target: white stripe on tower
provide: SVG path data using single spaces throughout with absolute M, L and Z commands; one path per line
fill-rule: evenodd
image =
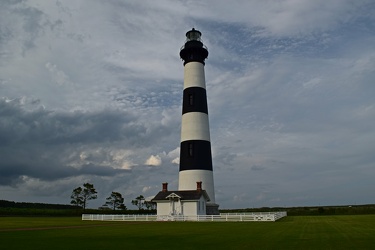
M 210 141 L 210 136 L 208 116 L 207 114 L 199 112 L 188 112 L 190 113 L 185 113 L 182 117 L 182 123 L 183 125 L 181 131 L 181 142 L 183 141 L 194 140 L 201 140 Z
M 208 51 L 200 40 L 201 33 L 194 29 L 186 33 L 187 40 L 184 46 L 181 50 L 180 55 L 184 62 L 184 88 L 183 93 L 182 116 L 181 134 L 180 155 L 179 186 L 178 190 L 195 190 L 197 181 L 202 181 L 202 189 L 206 191 L 210 198 L 210 203 L 215 203 L 215 199 L 213 173 L 210 137 L 209 124 L 205 81 L 204 62 L 208 55 Z

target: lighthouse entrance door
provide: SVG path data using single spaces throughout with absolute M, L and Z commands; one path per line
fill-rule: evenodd
M 170 210 L 169 214 L 172 215 L 181 215 L 182 213 L 181 209 L 181 205 L 180 198 L 182 198 L 174 193 L 173 193 L 168 196 L 170 203 Z

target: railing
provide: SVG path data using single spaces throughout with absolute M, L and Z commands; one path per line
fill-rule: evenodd
M 208 51 L 208 49 L 206 45 L 202 44 L 202 47 Z M 185 45 L 183 45 L 180 49 L 180 51 L 184 49 L 185 47 Z
M 82 214 L 82 220 L 103 221 L 157 221 L 157 215 L 117 215 L 99 214 Z
M 198 221 L 207 222 L 211 221 L 216 222 L 235 222 L 268 221 L 276 221 L 288 215 L 283 211 L 281 212 L 270 212 L 248 213 L 241 213 L 235 214 L 233 213 L 229 213 L 217 215 L 158 215 L 116 215 L 94 214 L 82 214 L 82 220 L 103 221 Z

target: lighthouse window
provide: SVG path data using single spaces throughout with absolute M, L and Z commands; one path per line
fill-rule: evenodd
M 193 155 L 193 143 L 189 143 L 189 156 L 192 157 Z
M 193 106 L 194 102 L 194 98 L 193 94 L 190 94 L 189 97 L 189 105 L 192 106 Z

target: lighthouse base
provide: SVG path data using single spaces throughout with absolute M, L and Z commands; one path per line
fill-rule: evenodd
M 221 214 L 219 212 L 219 205 L 215 203 L 207 203 L 206 206 L 206 215 L 217 215 Z

